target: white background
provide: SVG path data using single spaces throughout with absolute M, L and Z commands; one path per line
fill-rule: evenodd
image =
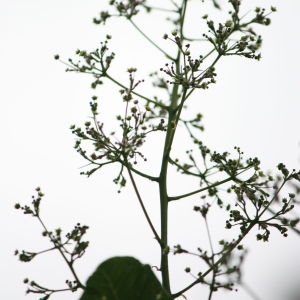
M 13 253 L 16 248 L 37 251 L 49 247 L 47 241 L 41 237 L 41 229 L 36 220 L 22 214 L 12 208 L 16 202 L 29 203 L 36 186 L 41 186 L 46 195 L 42 208 L 42 214 L 49 227 L 70 230 L 77 221 L 91 226 L 88 236 L 91 245 L 86 255 L 78 264 L 78 271 L 83 282 L 101 261 L 116 255 L 132 255 L 149 264 L 159 265 L 159 250 L 143 217 L 130 187 L 119 195 L 112 181 L 118 169 L 108 168 L 88 179 L 79 175 L 80 167 L 86 163 L 73 149 L 74 139 L 68 128 L 72 123 L 81 124 L 90 116 L 88 104 L 92 95 L 97 94 L 100 100 L 101 119 L 108 121 L 108 131 L 115 114 L 123 109 L 117 91 L 110 84 L 92 92 L 89 87 L 91 80 L 87 75 L 64 73 L 65 66 L 52 59 L 56 52 L 66 59 L 72 56 L 77 48 L 93 50 L 108 32 L 113 34 L 111 49 L 118 54 L 113 70 L 116 77 L 126 80 L 126 68 L 136 66 L 142 79 L 147 77 L 149 72 L 160 68 L 166 61 L 124 21 L 112 21 L 107 28 L 101 28 L 92 24 L 92 20 L 103 7 L 102 1 L 11 0 L 0 2 L 0 32 L 1 86 L 0 90 L 1 154 L 0 224 L 2 241 L 0 254 L 1 270 L 0 299 L 25 299 L 25 288 L 21 281 L 27 276 L 48 287 L 63 287 L 65 279 L 72 279 L 60 256 L 53 254 L 41 256 L 29 264 L 19 263 Z M 272 4 L 278 8 L 270 27 L 256 29 L 265 37 L 262 51 L 263 59 L 259 62 L 242 59 L 223 59 L 218 68 L 217 84 L 193 99 L 193 107 L 203 113 L 206 130 L 203 136 L 204 142 L 215 149 L 232 151 L 235 145 L 240 146 L 247 156 L 259 156 L 266 170 L 273 169 L 280 162 L 286 163 L 289 168 L 299 168 L 299 62 L 300 44 L 298 38 L 297 13 L 300 8 L 299 1 L 252 1 L 268 7 Z M 249 239 L 249 253 L 245 268 L 245 282 L 264 299 L 289 299 L 288 290 L 296 284 L 300 266 L 299 259 L 300 239 L 291 232 L 287 240 L 275 233 L 268 244 L 253 243 L 254 239 Z M 188 233 L 181 231 L 191 213 L 192 205 L 180 204 L 171 209 L 171 238 L 176 237 L 176 233 L 192 245 L 198 233 L 194 226 Z M 160 38 L 168 31 L 159 20 L 140 18 L 136 20 L 154 39 L 167 48 L 173 48 Z M 151 214 L 158 227 L 158 206 L 155 188 L 141 182 Z M 155 162 L 159 162 L 158 146 L 148 145 L 145 150 L 154 167 L 148 170 L 156 174 Z M 216 294 L 215 299 L 253 299 L 241 288 L 239 293 Z M 58 294 L 52 299 L 78 299 L 78 294 Z M 175 291 L 184 280 L 192 280 L 184 274 L 175 277 Z M 200 289 L 190 294 L 189 300 L 198 299 L 207 293 Z M 205 12 L 193 10 L 191 20 L 198 20 Z M 211 231 L 220 225 L 212 216 L 211 221 Z M 216 239 L 223 232 L 216 228 Z M 182 258 L 182 264 L 179 274 L 187 262 Z M 203 240 L 199 226 L 199 244 Z M 39 297 L 28 295 L 26 299 L 36 299 Z M 174 187 L 180 187 L 181 182 L 175 182 Z M 197 32 L 197 26 L 192 24 L 193 31 Z M 150 83 L 149 79 L 145 84 L 145 91 Z M 158 5 L 160 1 L 152 1 Z

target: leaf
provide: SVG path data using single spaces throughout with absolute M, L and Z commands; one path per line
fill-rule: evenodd
M 172 298 L 163 288 L 153 272 L 150 266 L 141 264 L 138 260 L 132 257 L 113 257 L 103 262 L 90 277 L 87 282 L 86 289 L 80 299 L 81 300 L 172 300 Z

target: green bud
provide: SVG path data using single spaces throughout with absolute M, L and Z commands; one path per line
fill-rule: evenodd
M 231 20 L 227 20 L 229 21 L 226 21 L 225 26 L 228 27 L 232 27 L 233 23 Z

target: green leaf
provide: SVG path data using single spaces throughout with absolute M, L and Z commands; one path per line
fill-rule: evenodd
M 80 299 L 81 300 L 160 300 L 172 300 L 172 298 L 163 288 L 151 269 L 150 265 L 143 265 L 136 259 L 132 257 L 113 257 L 103 262 L 90 277 L 87 282 L 86 289 Z

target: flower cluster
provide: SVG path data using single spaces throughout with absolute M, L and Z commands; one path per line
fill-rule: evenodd
M 94 89 L 99 85 L 103 84 L 101 79 L 107 76 L 107 72 L 110 67 L 113 60 L 115 56 L 115 52 L 108 53 L 109 48 L 108 47 L 108 40 L 112 38 L 108 34 L 105 41 L 101 43 L 101 47 L 91 52 L 84 50 L 76 50 L 76 54 L 80 59 L 76 62 L 70 58 L 67 63 L 64 63 L 69 67 L 65 70 L 68 72 L 78 72 L 82 73 L 91 74 L 95 79 L 90 86 Z M 59 59 L 59 55 L 55 55 L 55 59 Z M 83 61 L 80 60 L 83 59 Z
M 109 0 L 109 5 L 113 6 L 116 11 L 116 14 L 108 12 L 109 11 L 101 11 L 98 18 L 93 18 L 93 22 L 98 25 L 101 24 L 105 24 L 108 19 L 114 16 L 119 16 L 124 17 L 128 19 L 132 19 L 131 18 L 139 13 L 139 8 L 142 7 L 146 9 L 146 11 L 150 11 L 149 10 L 145 4 L 146 0 L 137 0 L 117 1 L 111 0 L 110 2 Z
M 225 227 L 229 229 L 237 225 L 240 228 L 241 236 L 245 235 L 249 229 L 255 226 L 260 230 L 256 239 L 266 241 L 269 239 L 271 227 L 277 229 L 283 236 L 287 236 L 287 232 L 288 228 L 294 229 L 300 219 L 291 216 L 287 216 L 290 211 L 294 209 L 296 201 L 295 193 L 289 193 L 289 197 L 280 197 L 279 194 L 286 183 L 293 181 L 300 181 L 300 173 L 293 170 L 291 173 L 284 164 L 280 163 L 277 168 L 281 172 L 281 176 L 276 176 L 266 175 L 261 169 L 259 160 L 255 158 L 244 159 L 242 151 L 236 146 L 237 157 L 232 157 L 228 152 L 220 153 L 212 151 L 194 136 L 189 127 L 189 122 L 186 122 L 188 133 L 193 139 L 199 150 L 201 160 L 195 155 L 193 150 L 186 151 L 188 162 L 182 162 L 176 159 L 170 161 L 177 169 L 181 173 L 199 178 L 200 187 L 193 192 L 177 196 L 169 197 L 170 201 L 177 200 L 196 194 L 200 194 L 203 202 L 208 197 L 215 199 L 217 204 L 222 208 L 224 207 L 229 214 Z M 197 207 L 197 211 L 205 218 L 211 206 L 205 201 L 202 206 Z M 275 210 L 274 206 L 275 202 L 277 206 Z M 224 189 L 226 190 L 226 194 L 224 195 Z M 231 197 L 233 192 L 234 198 Z M 216 179 L 215 174 L 218 174 Z
M 213 65 L 203 70 L 199 67 L 203 64 L 203 56 L 201 55 L 195 59 L 192 58 L 190 52 L 190 43 L 184 45 L 177 31 L 172 32 L 173 37 L 171 38 L 166 34 L 164 35 L 164 39 L 168 39 L 175 43 L 183 56 L 183 64 L 180 68 L 175 66 L 174 60 L 171 64 L 166 63 L 164 67 L 159 69 L 167 75 L 173 79 L 171 80 L 165 80 L 166 83 L 178 85 L 183 87 L 185 89 L 194 88 L 203 89 L 207 89 L 210 83 L 216 83 L 215 78 L 216 74 Z
M 196 282 L 210 287 L 211 293 L 224 289 L 229 291 L 236 290 L 235 285 L 239 284 L 241 279 L 241 270 L 244 259 L 247 252 L 241 244 L 237 247 L 235 252 L 229 251 L 236 241 L 234 240 L 230 242 L 224 240 L 220 240 L 218 244 L 218 248 L 217 252 L 212 249 L 208 250 L 204 250 L 199 247 L 194 252 L 183 248 L 180 244 L 175 245 L 173 249 L 174 255 L 181 254 L 189 255 L 199 257 L 204 262 L 204 266 L 206 266 L 207 270 L 212 270 L 212 275 L 210 279 L 206 278 L 207 271 L 192 271 L 197 267 L 186 267 L 185 272 L 191 275 Z M 195 207 L 195 211 L 199 211 L 198 207 Z M 229 253 L 225 257 L 224 253 Z
M 27 293 L 43 294 L 45 296 L 42 299 L 46 300 L 54 293 L 62 291 L 71 291 L 73 292 L 80 288 L 84 288 L 83 284 L 79 280 L 74 270 L 74 262 L 83 256 L 90 242 L 82 240 L 87 231 L 88 226 L 77 223 L 74 228 L 63 236 L 62 231 L 59 227 L 53 231 L 48 230 L 40 214 L 40 205 L 44 195 L 39 187 L 36 189 L 37 195 L 32 197 L 32 205 L 30 206 L 26 205 L 22 206 L 18 203 L 14 205 L 16 209 L 21 209 L 24 214 L 30 215 L 38 219 L 43 229 L 42 236 L 47 237 L 53 246 L 50 248 L 36 252 L 34 252 L 23 250 L 22 251 L 16 250 L 14 255 L 18 256 L 19 260 L 23 262 L 29 262 L 39 255 L 52 251 L 58 251 L 62 256 L 69 267 L 75 279 L 74 281 L 67 280 L 66 283 L 68 287 L 63 289 L 49 289 L 25 278 L 24 283 L 28 285 Z
M 231 0 L 230 2 L 234 11 L 230 11 L 231 19 L 225 22 L 224 24 L 220 23 L 217 25 L 211 20 L 207 21 L 207 25 L 209 29 L 209 34 L 203 34 L 203 37 L 212 44 L 219 55 L 234 55 L 243 56 L 247 58 L 253 58 L 259 60 L 261 56 L 257 51 L 261 46 L 262 40 L 261 35 L 257 35 L 250 25 L 254 24 L 269 25 L 271 19 L 267 16 L 271 13 L 266 13 L 265 9 L 257 8 L 255 10 L 255 16 L 251 19 L 249 21 L 243 22 L 239 16 L 239 10 L 241 2 L 236 0 Z M 232 39 L 233 35 L 240 32 L 240 36 L 235 37 L 235 40 Z M 271 7 L 271 12 L 277 11 L 274 7 Z
M 121 89 L 120 91 L 125 107 L 124 115 L 116 115 L 119 130 L 111 131 L 107 133 L 104 127 L 104 124 L 99 121 L 97 97 L 93 96 L 90 105 L 92 116 L 92 121 L 86 121 L 84 129 L 73 125 L 70 128 L 77 139 L 74 146 L 78 153 L 86 159 L 93 167 L 93 168 L 81 173 L 89 176 L 103 166 L 114 163 L 119 163 L 121 166 L 120 172 L 113 181 L 121 187 L 126 185 L 126 180 L 123 174 L 124 167 L 132 168 L 132 164 L 137 164 L 139 158 L 146 162 L 146 158 L 140 150 L 141 146 L 145 143 L 146 137 L 151 133 L 157 131 L 165 131 L 167 126 L 163 117 L 157 121 L 153 121 L 146 116 L 150 109 L 148 105 L 142 110 L 139 104 L 139 100 L 135 99 L 134 95 L 134 91 L 139 84 L 144 80 L 135 81 L 134 74 L 137 70 L 134 68 L 128 68 L 129 78 L 129 86 Z M 88 142 L 94 148 L 88 153 L 82 143 Z

